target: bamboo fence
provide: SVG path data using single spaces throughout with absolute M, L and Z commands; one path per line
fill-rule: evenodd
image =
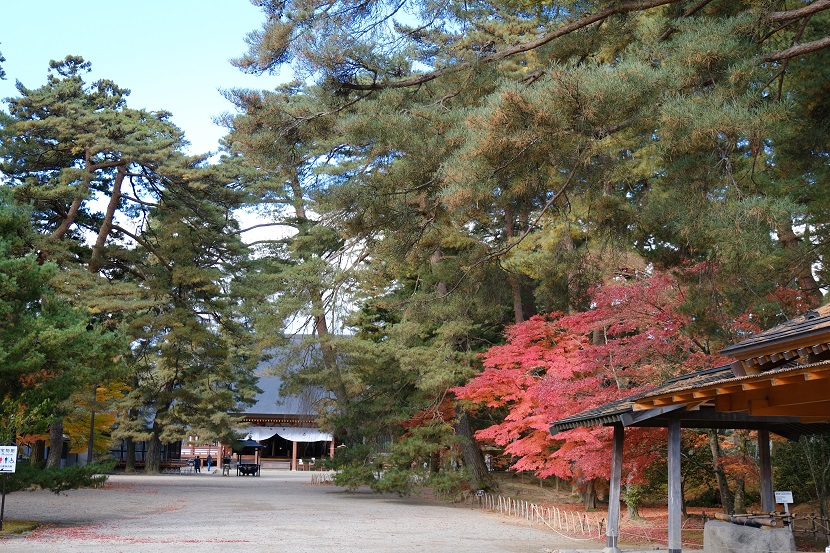
M 572 537 L 580 536 L 587 540 L 604 540 L 606 520 L 598 515 L 565 510 L 555 507 L 542 506 L 527 501 L 481 492 L 477 494 L 479 505 L 483 509 L 518 518 L 525 521 L 531 526 L 538 525 Z
M 825 543 L 830 542 L 830 519 L 811 513 L 805 515 L 801 515 L 796 513 L 785 513 L 774 512 L 770 513 L 747 513 L 751 517 L 764 517 L 773 518 L 778 521 L 777 527 L 789 527 L 793 533 L 812 540 L 814 542 L 824 541 Z M 704 511 L 703 516 L 704 522 L 716 518 L 713 516 L 707 515 Z

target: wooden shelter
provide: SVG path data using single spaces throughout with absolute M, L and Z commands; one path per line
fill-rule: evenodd
M 332 434 L 319 430 L 316 421 L 319 412 L 330 399 L 330 393 L 318 387 L 307 387 L 297 394 L 283 394 L 283 379 L 273 374 L 274 365 L 299 365 L 300 359 L 289 364 L 284 361 L 290 354 L 287 349 L 273 353 L 271 360 L 262 363 L 257 369 L 257 385 L 261 391 L 254 397 L 254 404 L 237 414 L 242 417 L 243 425 L 240 430 L 243 439 L 252 439 L 263 446 L 259 454 L 262 468 L 289 468 L 294 471 L 309 464 L 301 462 L 303 458 L 317 460 L 334 454 L 335 443 Z
M 752 429 L 758 431 L 761 478 L 762 509 L 766 511 L 774 511 L 769 441 L 770 431 L 794 441 L 803 435 L 830 433 L 830 306 L 823 306 L 725 349 L 721 353 L 736 359 L 730 366 L 719 367 L 672 379 L 649 391 L 554 422 L 550 428 L 553 434 L 580 426 L 605 425 L 614 427 L 606 551 L 618 552 L 620 490 L 624 429 L 631 426 L 667 427 L 668 431 L 669 553 L 681 553 L 680 428 Z

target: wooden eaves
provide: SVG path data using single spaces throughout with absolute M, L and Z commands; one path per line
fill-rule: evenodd
M 583 426 L 668 427 L 671 421 L 679 420 L 684 428 L 698 428 L 768 430 L 793 441 L 804 435 L 830 433 L 830 409 L 823 410 L 825 401 L 830 399 L 825 387 L 830 385 L 830 362 L 817 365 L 787 368 L 754 377 L 735 377 L 728 365 L 693 373 L 672 379 L 659 386 L 575 415 L 556 421 L 549 426 L 552 434 Z M 779 407 L 784 402 L 799 402 L 810 398 L 824 400 L 814 408 L 820 414 L 815 417 L 794 416 Z M 816 389 L 794 394 L 795 398 L 789 397 L 790 385 L 803 384 Z M 748 397 L 729 395 L 745 388 L 748 392 Z M 761 395 L 770 393 L 766 406 L 761 402 Z M 736 408 L 752 405 L 752 410 Z M 784 394 L 786 399 L 779 399 Z

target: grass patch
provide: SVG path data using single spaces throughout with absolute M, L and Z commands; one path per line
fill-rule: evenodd
M 41 523 L 36 521 L 14 520 L 3 520 L 3 528 L 0 532 L 0 537 L 2 537 L 29 532 L 37 528 Z

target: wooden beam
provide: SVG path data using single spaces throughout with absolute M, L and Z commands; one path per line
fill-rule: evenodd
M 830 397 L 830 380 L 826 379 L 812 381 L 803 381 L 799 384 L 795 385 L 790 385 L 774 386 L 766 393 L 771 406 L 786 406 L 801 405 L 824 402 Z
M 620 553 L 618 546 L 620 511 L 621 489 L 621 479 L 623 455 L 624 437 L 624 429 L 622 425 L 616 424 L 613 431 L 613 441 L 608 510 L 608 519 L 606 535 L 606 547 L 603 552 L 610 553 Z
M 637 409 L 635 404 L 634 412 L 630 413 L 625 413 L 620 416 L 620 420 L 624 426 L 632 426 L 647 420 L 679 410 L 684 409 L 682 405 L 664 407 L 653 409 Z
M 656 397 L 651 400 L 653 405 L 656 407 L 661 406 L 666 406 L 676 404 L 672 401 L 672 397 Z
M 737 360 L 730 364 L 730 366 L 735 376 L 738 377 L 746 376 L 747 375 L 745 362 L 741 360 Z
M 830 370 L 811 369 L 804 373 L 805 379 L 810 381 L 830 378 Z
M 708 404 L 708 400 L 704 399 L 703 400 L 689 401 L 685 403 L 685 408 L 689 411 L 693 411 L 698 409 L 702 406 Z
M 758 445 L 760 472 L 760 485 L 762 512 L 769 513 L 775 510 L 770 451 L 770 441 L 769 430 L 762 429 L 758 431 Z
M 759 356 L 761 357 L 756 357 L 754 360 L 756 365 L 761 366 L 771 363 L 771 360 L 769 356 Z
M 682 498 L 681 475 L 681 431 L 680 420 L 674 420 L 669 423 L 668 434 L 668 553 L 682 553 L 681 537 L 682 515 Z
M 743 391 L 755 390 L 764 389 L 772 387 L 772 379 L 765 379 L 763 380 L 758 380 L 750 382 L 742 383 L 741 387 Z
M 694 399 L 693 392 L 690 390 L 685 392 L 672 395 L 671 400 L 672 404 L 685 403 Z
M 788 406 L 764 405 L 760 403 L 752 403 L 747 413 L 752 416 L 791 416 L 796 412 L 803 423 L 809 418 L 811 422 L 817 422 L 830 421 L 830 400 L 824 402 L 793 406 Z
M 804 382 L 807 378 L 805 373 L 797 373 L 799 374 L 777 376 L 770 379 L 770 384 L 778 387 L 783 386 L 797 384 Z

